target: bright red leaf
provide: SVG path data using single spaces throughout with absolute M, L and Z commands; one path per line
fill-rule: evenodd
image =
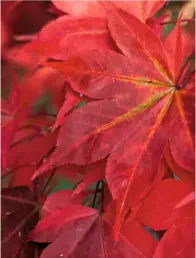
M 187 257 L 194 258 L 195 254 L 195 234 L 194 229 L 195 227 L 194 208 L 190 203 L 188 206 L 184 206 L 181 211 L 180 215 L 175 220 L 168 230 L 164 235 L 160 241 L 155 251 L 153 258 L 163 258 L 167 257 L 170 258 L 177 257 L 182 258 Z
M 2 214 L 3 258 L 51 258 L 64 257 L 77 258 L 81 257 L 128 258 L 175 258 L 194 257 L 194 201 L 195 155 L 194 137 L 195 133 L 194 114 L 195 91 L 194 64 L 194 19 L 181 20 L 182 3 L 168 4 L 165 0 L 149 1 L 151 0 L 129 2 L 125 1 L 52 1 L 28 3 L 22 0 L 2 2 L 2 97 L 2 154 L 3 167 L 2 182 L 3 186 L 2 195 L 3 210 Z M 19 86 L 17 82 L 9 91 L 13 83 L 13 70 L 22 78 Z M 166 24 L 174 24 L 173 30 L 168 34 L 168 29 Z M 176 21 L 163 20 L 175 17 L 181 17 Z M 14 186 L 29 186 L 31 193 L 27 188 Z M 29 241 L 26 237 L 31 229 Z
M 192 192 L 190 193 L 181 200 L 176 206 L 176 208 L 179 208 L 190 203 L 191 201 L 192 203 L 195 199 L 195 192 Z
M 145 199 L 143 204 L 139 210 L 137 216 L 143 224 L 155 230 L 164 230 L 173 224 L 175 209 L 174 209 L 178 202 L 190 192 L 190 188 L 185 184 L 178 180 L 168 179 L 160 182 L 155 187 Z
M 119 47 L 128 58 L 107 50 L 88 53 L 83 56 L 71 58 L 64 62 L 47 63 L 46 65 L 57 69 L 64 73 L 74 89 L 92 97 L 103 98 L 116 98 L 111 100 L 104 100 L 89 104 L 74 112 L 68 117 L 60 131 L 57 142 L 57 148 L 49 160 L 37 171 L 36 175 L 52 167 L 68 163 L 87 164 L 106 157 L 110 152 L 106 172 L 106 177 L 114 198 L 118 199 L 119 203 L 116 225 L 116 231 L 118 232 L 122 221 L 130 205 L 136 207 L 151 188 L 153 184 L 160 180 L 162 175 L 157 174 L 158 167 L 168 140 L 171 139 L 171 149 L 175 150 L 176 158 L 189 157 L 189 159 L 180 159 L 191 167 L 193 163 L 192 158 L 194 154 L 193 139 L 193 105 L 194 96 L 191 88 L 186 88 L 186 84 L 182 87 L 176 84 L 175 79 L 171 75 L 171 64 L 168 69 L 166 56 L 168 52 L 150 29 L 135 17 L 124 12 L 111 9 L 109 17 L 109 26 L 112 36 Z M 180 28 L 172 33 L 177 46 L 172 49 L 172 53 L 182 48 L 181 41 L 177 41 L 181 32 Z M 186 157 L 181 150 L 180 145 L 186 143 Z M 74 63 L 78 63 L 77 70 L 74 70 Z M 152 44 L 148 43 L 148 38 L 152 38 Z M 173 64 L 173 68 L 179 60 L 178 59 Z M 145 128 L 143 125 L 145 120 Z

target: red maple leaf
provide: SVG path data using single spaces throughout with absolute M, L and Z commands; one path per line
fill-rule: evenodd
M 152 186 L 156 182 L 163 176 L 157 173 L 166 145 L 169 139 L 174 158 L 180 161 L 179 166 L 194 169 L 193 125 L 194 109 L 194 94 L 192 84 L 188 87 L 186 79 L 179 85 L 181 66 L 183 57 L 181 37 L 180 19 L 166 41 L 164 46 L 148 27 L 133 16 L 122 11 L 111 8 L 108 20 L 109 28 L 112 36 L 118 46 L 127 57 L 107 50 L 92 51 L 86 54 L 74 57 L 64 62 L 53 62 L 45 64 L 64 73 L 74 89 L 90 97 L 97 98 L 114 98 L 88 104 L 84 107 L 74 112 L 66 118 L 58 136 L 57 147 L 51 158 L 37 171 L 36 175 L 52 167 L 68 163 L 87 164 L 103 158 L 110 154 L 107 165 L 106 178 L 114 198 L 120 200 L 116 222 L 116 229 L 118 233 L 122 219 L 125 215 L 129 206 L 136 207 Z M 151 44 L 148 44 L 148 38 L 151 38 Z M 182 144 L 187 148 L 179 148 Z M 77 69 L 74 68 L 77 62 Z
M 90 257 L 88 258 L 94 257 L 123 258 L 132 256 L 140 258 L 148 257 L 150 258 L 156 246 L 156 242 L 142 227 L 139 223 L 135 221 L 128 225 L 128 229 L 124 228 L 118 242 L 116 243 L 113 238 L 113 230 L 112 226 L 108 220 L 102 216 L 100 216 L 96 210 L 83 206 L 75 205 L 71 205 L 62 210 L 55 212 L 41 220 L 33 231 L 29 234 L 29 240 L 32 240 L 36 242 L 52 242 L 42 253 L 41 258 L 50 257 L 78 257 Z M 143 240 L 140 241 L 139 235 L 143 235 Z
M 4 170 L 2 175 L 3 185 L 10 188 L 2 188 L 2 234 L 3 258 L 52 258 L 62 257 L 77 258 L 81 257 L 128 258 L 155 258 L 194 257 L 194 208 L 195 196 L 194 187 L 195 169 L 194 136 L 195 132 L 194 113 L 195 90 L 193 32 L 187 37 L 186 32 L 194 28 L 193 19 L 182 20 L 180 14 L 178 20 L 163 22 L 168 13 L 174 8 L 169 5 L 162 8 L 166 1 L 137 1 L 129 3 L 125 1 L 88 1 L 84 2 L 64 1 L 54 1 L 29 3 L 19 0 L 3 3 L 3 38 L 2 42 L 3 54 L 3 96 L 7 95 L 13 68 L 25 75 L 21 84 L 15 82 L 6 101 L 2 99 L 2 157 Z M 166 26 L 171 23 L 176 25 L 165 38 Z M 175 10 L 180 11 L 184 3 L 174 4 Z M 41 96 L 46 97 L 41 105 L 37 107 L 37 101 L 42 102 Z M 181 28 L 185 21 L 189 23 Z

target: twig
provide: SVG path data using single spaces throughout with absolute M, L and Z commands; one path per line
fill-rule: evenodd
M 92 208 L 95 208 L 96 201 L 97 195 L 99 192 L 99 185 L 100 187 L 101 180 L 97 182 L 94 196 L 92 204 Z
M 178 22 L 178 20 L 170 20 L 172 21 L 162 22 L 159 24 L 161 25 L 174 24 Z M 183 19 L 181 20 L 179 21 L 181 22 L 195 22 L 195 19 Z

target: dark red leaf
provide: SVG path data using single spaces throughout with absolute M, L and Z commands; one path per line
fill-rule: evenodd
M 38 217 L 38 207 L 31 194 L 28 188 L 18 187 L 20 188 L 3 188 L 1 192 L 2 210 L 2 258 L 18 258 L 18 257 L 22 250 L 25 254 L 25 243 L 28 232 L 30 231 L 37 221 Z

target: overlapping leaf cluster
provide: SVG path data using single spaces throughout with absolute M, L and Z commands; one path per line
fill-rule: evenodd
M 194 135 L 195 131 L 194 110 L 195 96 L 193 59 L 194 55 L 194 45 L 187 45 L 182 27 L 182 13 L 175 22 L 172 31 L 163 38 L 163 24 L 168 15 L 163 11 L 167 3 L 161 0 L 137 2 L 113 1 L 66 2 L 26 3 L 20 0 L 4 6 L 7 14 L 3 17 L 4 39 L 2 47 L 4 62 L 13 68 L 18 64 L 21 70 L 26 69 L 25 75 L 20 82 L 15 72 L 12 80 L 14 84 L 7 99 L 2 99 L 2 153 L 3 183 L 7 186 L 2 189 L 3 258 L 16 257 L 24 258 L 35 257 L 47 258 L 66 257 L 78 258 L 89 257 L 129 258 L 194 257 Z M 32 22 L 35 26 L 32 31 L 28 36 L 24 26 L 19 32 L 14 31 L 13 20 L 20 22 L 24 14 L 21 10 L 28 10 L 29 6 L 46 15 L 36 21 L 32 18 Z M 73 183 L 72 190 L 62 189 L 54 192 L 59 176 Z M 37 101 L 44 96 L 49 107 L 36 109 Z M 14 41 L 23 41 L 15 46 Z M 6 248 L 11 243 L 12 248 Z

